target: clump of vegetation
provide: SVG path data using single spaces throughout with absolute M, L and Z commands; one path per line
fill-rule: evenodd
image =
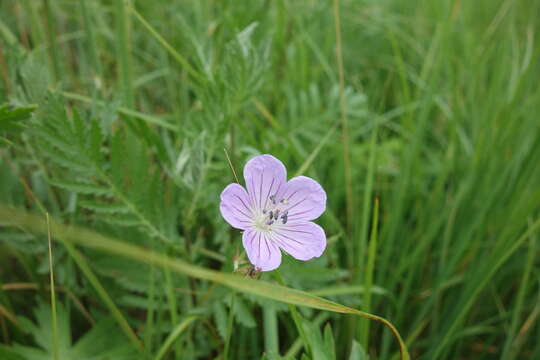
M 472 2 L 454 0 L 293 2 L 279 1 L 188 1 L 176 2 L 7 0 L 0 3 L 0 359 L 11 359 L 390 359 L 411 358 L 436 359 L 540 359 L 538 236 L 540 201 L 540 87 L 539 1 L 480 0 Z M 325 212 L 316 220 L 326 234 L 325 253 L 313 250 L 301 262 L 283 252 L 279 270 L 257 272 L 243 250 L 241 231 L 231 229 L 220 213 L 220 194 L 228 184 L 239 181 L 244 163 L 260 154 L 272 154 L 287 166 L 289 177 L 304 175 L 320 183 L 326 194 Z M 266 220 L 287 223 L 282 210 Z

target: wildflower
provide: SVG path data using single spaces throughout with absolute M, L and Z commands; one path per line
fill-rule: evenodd
M 270 155 L 259 155 L 248 161 L 244 168 L 244 176 L 247 189 L 236 183 L 228 185 L 221 194 L 220 210 L 223 217 L 230 225 L 243 231 L 242 241 L 250 261 L 258 271 L 268 271 L 276 269 L 281 263 L 281 249 L 299 260 L 307 260 L 321 256 L 326 247 L 326 236 L 322 227 L 310 221 L 319 217 L 326 208 L 326 194 L 320 184 L 308 177 L 300 176 L 287 180 L 286 168 L 278 159 Z

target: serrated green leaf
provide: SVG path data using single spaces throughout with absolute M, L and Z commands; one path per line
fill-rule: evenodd
M 112 196 L 110 189 L 104 186 L 80 182 L 70 182 L 58 179 L 51 179 L 50 182 L 51 184 L 72 192 L 77 193 L 93 195 L 102 196 Z
M 23 128 L 22 122 L 30 117 L 32 113 L 37 107 L 37 105 L 17 106 L 13 106 L 8 104 L 0 105 L 0 131 L 19 130 Z
M 112 318 L 105 318 L 87 332 L 73 346 L 71 337 L 72 331 L 69 320 L 69 312 L 58 302 L 58 317 L 59 345 L 58 349 L 59 359 L 98 360 L 112 359 L 119 360 L 139 359 L 131 345 L 117 327 Z M 24 346 L 16 344 L 10 348 L 0 345 L 0 359 L 24 360 L 49 360 L 53 358 L 51 326 L 51 310 L 49 305 L 42 303 L 35 310 L 36 323 L 24 318 L 20 318 L 21 322 L 33 338 L 36 346 Z
M 142 224 L 140 220 L 129 214 L 123 215 L 117 214 L 119 215 L 111 216 L 103 218 L 104 221 L 111 224 L 116 225 L 127 227 L 133 227 L 142 226 Z
M 128 213 L 129 209 L 125 206 L 121 204 L 92 201 L 79 201 L 79 205 L 87 209 L 95 211 L 101 213 L 109 214 L 122 213 Z

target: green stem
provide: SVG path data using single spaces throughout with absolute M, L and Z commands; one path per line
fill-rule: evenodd
M 116 48 L 118 60 L 118 73 L 120 77 L 120 87 L 122 90 L 124 103 L 130 108 L 134 108 L 135 100 L 133 89 L 131 57 L 130 44 L 129 18 L 127 12 L 126 0 L 115 0 L 116 32 Z
M 365 288 L 363 306 L 363 311 L 369 313 L 371 309 L 371 296 L 373 281 L 373 276 L 377 245 L 377 237 L 379 209 L 379 202 L 377 198 L 375 201 L 370 242 L 369 247 L 369 251 L 367 267 L 365 274 L 364 284 Z M 369 339 L 370 321 L 362 319 L 360 323 L 360 343 L 367 352 Z
M 60 66 L 57 47 L 56 38 L 55 20 L 51 10 L 50 4 L 50 0 L 44 0 L 44 9 L 46 18 L 47 26 L 47 33 L 51 60 L 55 81 L 61 80 Z
M 92 79 L 97 80 L 96 83 L 101 81 L 103 79 L 102 74 L 102 69 L 100 61 L 98 55 L 96 40 L 90 16 L 87 5 L 87 0 L 80 0 L 80 5 L 83 21 L 86 40 L 88 47 L 89 56 L 92 68 Z
M 223 357 L 224 360 L 227 360 L 229 351 L 231 338 L 232 334 L 232 330 L 234 317 L 234 308 L 236 296 L 236 292 L 232 290 L 230 307 L 229 314 L 227 328 L 227 333 L 226 337 L 224 350 Z
M 52 246 L 51 238 L 50 221 L 49 215 L 50 214 L 46 213 L 47 224 L 48 230 L 48 244 L 49 260 L 50 282 L 51 301 L 52 323 L 53 347 L 53 360 L 59 360 L 59 342 L 58 338 L 57 317 L 56 301 L 55 290 L 55 284 L 53 267 Z
M 174 284 L 172 280 L 171 271 L 170 269 L 164 269 L 166 284 L 166 291 L 171 323 L 172 327 L 177 326 L 178 321 L 178 317 L 177 315 L 178 311 L 175 293 L 174 292 Z M 177 358 L 180 354 L 180 349 L 178 346 L 175 350 Z
M 277 319 L 277 314 L 275 308 L 272 306 L 267 306 L 263 308 L 264 337 L 265 345 L 265 351 L 269 354 L 273 356 L 279 355 L 279 337 Z
M 339 88 L 340 110 L 342 130 L 343 152 L 346 199 L 347 229 L 349 247 L 352 247 L 352 224 L 354 216 L 354 195 L 352 187 L 352 180 L 350 158 L 350 146 L 347 110 L 347 104 L 345 96 L 344 71 L 342 47 L 341 31 L 340 0 L 334 0 L 333 4 L 335 28 L 336 40 L 336 58 L 339 76 Z M 352 267 L 352 251 L 349 251 L 349 267 Z M 353 250 L 349 248 L 348 250 Z

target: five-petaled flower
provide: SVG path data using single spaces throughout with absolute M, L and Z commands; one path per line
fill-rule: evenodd
M 319 217 L 326 208 L 326 194 L 321 185 L 311 178 L 303 176 L 295 177 L 287 181 L 286 169 L 282 162 L 270 155 L 259 155 L 248 161 L 244 168 L 244 176 L 247 189 L 236 183 L 228 185 L 221 194 L 220 210 L 223 217 L 233 227 L 243 230 L 243 245 L 250 261 L 258 271 L 268 271 L 276 269 L 281 263 L 281 249 L 300 260 L 307 260 L 321 256 L 326 247 L 326 236 L 322 227 L 310 221 Z

